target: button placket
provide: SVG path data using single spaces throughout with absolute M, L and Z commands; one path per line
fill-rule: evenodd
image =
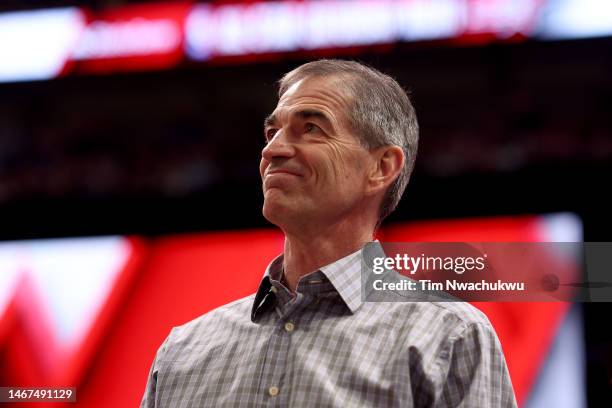
M 291 333 L 295 328 L 295 324 L 293 322 L 289 321 L 285 323 L 284 327 L 285 331 Z
M 266 348 L 266 354 L 261 374 L 259 385 L 262 392 L 262 401 L 263 405 L 268 406 L 280 407 L 285 406 L 286 402 L 287 394 L 282 392 L 284 378 L 287 368 L 287 357 L 290 353 L 291 341 L 290 337 L 274 328 L 270 334 L 269 344 Z M 273 327 L 277 328 L 279 323 L 283 321 L 281 316 L 275 322 Z
M 283 392 L 282 388 L 288 362 L 286 358 L 290 355 L 291 343 L 291 336 L 296 328 L 296 322 L 302 309 L 310 301 L 308 296 L 298 292 L 293 301 L 277 304 L 276 309 L 278 317 L 276 328 L 271 334 L 270 341 L 266 356 L 261 378 L 264 382 L 260 382 L 265 405 L 277 407 L 286 406 L 290 390 Z M 276 296 L 280 295 L 281 290 L 278 290 Z

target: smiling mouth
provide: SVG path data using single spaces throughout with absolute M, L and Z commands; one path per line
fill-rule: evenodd
M 264 174 L 263 182 L 263 186 L 264 190 L 267 190 L 275 188 L 285 189 L 289 184 L 294 184 L 292 183 L 301 177 L 301 175 L 286 170 L 280 169 L 274 169 L 276 170 L 269 171 Z
M 266 173 L 265 176 L 282 175 L 287 175 L 299 177 L 301 175 L 296 174 L 296 173 L 284 170 L 274 170 Z

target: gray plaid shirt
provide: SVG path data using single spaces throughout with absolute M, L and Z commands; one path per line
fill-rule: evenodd
M 269 266 L 256 294 L 225 305 L 173 330 L 159 349 L 151 370 L 141 407 L 453 407 L 516 407 L 515 397 L 499 341 L 487 318 L 475 308 L 464 302 L 363 302 L 361 294 L 360 250 L 300 279 L 294 296 L 279 282 L 282 271 L 282 256 L 275 259 Z

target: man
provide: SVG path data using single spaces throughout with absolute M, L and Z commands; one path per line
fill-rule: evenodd
M 516 403 L 499 341 L 485 316 L 472 307 L 462 302 L 365 302 L 362 297 L 360 271 L 362 246 L 372 239 L 381 221 L 395 208 L 407 183 L 414 164 L 418 135 L 417 119 L 408 97 L 395 80 L 355 61 L 323 60 L 302 65 L 281 78 L 278 105 L 265 122 L 265 144 L 260 165 L 264 198 L 263 215 L 285 233 L 284 253 L 269 264 L 256 294 L 219 308 L 173 330 L 157 353 L 141 407 L 266 407 L 514 407 Z

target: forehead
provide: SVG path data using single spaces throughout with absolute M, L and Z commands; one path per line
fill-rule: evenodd
M 346 84 L 340 77 L 327 77 L 308 77 L 295 82 L 289 87 L 281 97 L 274 112 L 275 116 L 289 114 L 296 109 L 308 107 L 321 110 L 334 119 L 339 122 L 346 122 L 347 114 L 351 101 Z

